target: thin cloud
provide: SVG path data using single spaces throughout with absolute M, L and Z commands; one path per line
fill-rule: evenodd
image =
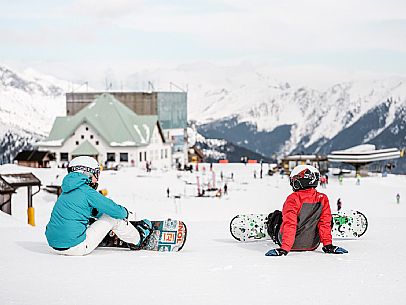
M 110 19 L 114 19 L 129 15 L 138 12 L 144 8 L 148 2 L 143 0 L 117 0 L 113 1 L 107 0 L 77 0 L 70 6 L 70 11 L 79 15 L 85 16 L 93 18 Z
M 122 75 L 146 66 L 176 66 L 190 61 L 227 62 L 240 62 L 244 60 L 272 62 L 281 74 L 285 70 L 294 74 L 297 67 L 302 67 L 300 75 L 306 75 L 307 71 L 315 78 L 339 66 L 349 70 L 366 68 L 382 72 L 399 71 L 404 65 L 393 69 L 395 62 L 392 53 L 399 62 L 406 57 L 406 23 L 404 15 L 406 11 L 406 1 L 392 0 L 310 0 L 306 1 L 292 0 L 279 1 L 273 0 L 208 0 L 204 1 L 122 0 L 115 1 L 101 0 L 77 0 L 60 5 L 53 1 L 25 2 L 22 6 L 11 2 L 3 6 L 0 15 L 3 24 L 0 29 L 3 45 L 0 55 L 7 61 L 17 61 L 17 53 L 23 61 L 29 63 L 35 61 L 36 68 L 52 65 L 50 55 L 56 54 L 53 60 L 66 61 L 71 74 L 89 75 L 88 71 L 104 73 L 110 67 Z M 63 64 L 58 64 L 51 69 L 61 74 L 57 69 Z M 348 75 L 347 71 L 336 75 Z M 379 60 L 379 67 L 373 64 Z M 312 73 L 313 69 L 320 72 Z

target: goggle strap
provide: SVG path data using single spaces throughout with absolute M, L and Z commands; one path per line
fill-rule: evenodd
M 92 174 L 97 178 L 99 177 L 100 171 L 99 169 L 94 169 L 81 165 L 78 165 L 74 166 L 68 167 L 68 173 L 77 171 L 81 171 L 88 172 Z

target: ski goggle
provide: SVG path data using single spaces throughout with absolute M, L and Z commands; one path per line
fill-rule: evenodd
M 76 172 L 89 173 L 95 176 L 95 177 L 98 181 L 100 174 L 100 168 L 95 168 L 95 169 L 80 165 L 78 165 L 74 166 L 68 167 L 68 173 L 72 172 Z

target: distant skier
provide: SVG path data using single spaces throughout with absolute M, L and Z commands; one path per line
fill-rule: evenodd
M 362 175 L 358 174 L 356 176 L 356 185 L 360 185 L 360 182 L 361 176 Z
M 137 222 L 135 226 L 131 225 L 128 221 L 129 213 L 127 209 L 104 196 L 96 191 L 101 168 L 95 159 L 87 156 L 81 156 L 73 159 L 68 165 L 68 174 L 64 177 L 62 185 L 62 193 L 58 198 L 55 204 L 45 233 L 49 246 L 53 248 L 56 254 L 79 256 L 91 253 L 111 230 L 122 240 L 129 244 L 130 249 L 138 249 L 147 239 L 152 231 L 152 225 L 150 221 L 146 219 Z M 89 221 L 92 217 L 97 219 L 93 224 L 89 225 Z
M 337 201 L 337 211 L 340 211 L 342 207 L 342 202 L 340 197 Z
M 170 191 L 169 186 L 166 191 L 167 193 L 167 198 L 171 197 L 170 196 Z
M 226 182 L 224 185 L 224 195 L 227 195 L 228 193 L 228 187 Z
M 322 188 L 326 188 L 326 180 L 325 176 L 321 176 L 320 179 L 320 185 Z
M 256 179 L 257 174 L 255 169 L 254 171 L 254 179 Z
M 401 194 L 397 193 L 396 198 L 397 204 L 401 203 L 400 202 L 400 195 Z
M 331 224 L 332 217 L 328 197 L 324 194 L 316 191 L 320 176 L 319 172 L 315 167 L 308 165 L 299 165 L 294 168 L 290 175 L 290 184 L 294 192 L 288 196 L 283 206 L 282 212 L 278 211 L 272 212 L 268 218 L 268 230 L 273 240 L 280 244 L 280 248 L 270 250 L 264 255 L 269 256 L 279 256 L 286 255 L 291 251 L 306 251 L 318 249 L 320 242 L 324 245 L 321 249 L 326 253 L 341 254 L 349 252 L 343 248 L 332 245 Z

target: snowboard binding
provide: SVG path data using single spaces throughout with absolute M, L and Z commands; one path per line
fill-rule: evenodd
M 140 235 L 140 241 L 137 245 L 129 244 L 130 249 L 133 250 L 138 250 L 143 248 L 148 242 L 153 230 L 152 222 L 151 221 L 147 219 L 143 219 L 143 220 L 135 222 L 133 224 L 138 231 Z

